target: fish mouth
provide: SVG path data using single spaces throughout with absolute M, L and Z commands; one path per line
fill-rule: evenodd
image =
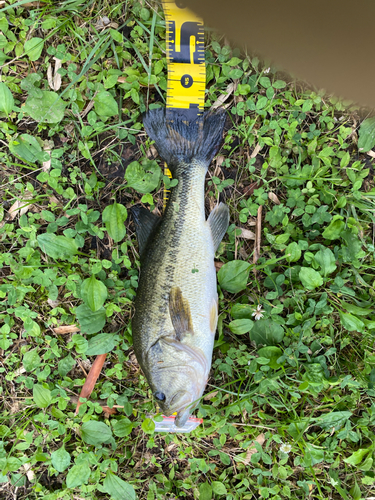
M 175 420 L 175 423 L 176 427 L 183 427 L 187 421 L 189 417 L 191 412 L 189 409 L 186 409 L 183 411 L 178 412 L 178 414 Z
M 178 392 L 172 399 L 169 406 L 170 407 L 169 414 L 177 413 L 175 420 L 175 425 L 178 427 L 183 427 L 188 419 L 195 406 L 195 397 L 187 392 Z M 174 406 L 175 403 L 178 406 Z

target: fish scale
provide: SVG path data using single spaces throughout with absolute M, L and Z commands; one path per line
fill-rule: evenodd
M 171 283 L 180 287 L 184 295 L 192 303 L 193 323 L 198 328 L 198 319 L 206 315 L 200 302 L 199 297 L 206 294 L 206 288 L 212 288 L 212 283 L 216 283 L 216 274 L 214 264 L 214 252 L 210 230 L 205 221 L 204 208 L 204 172 L 197 170 L 191 178 L 178 178 L 179 184 L 172 191 L 171 198 L 163 217 L 163 222 L 142 259 L 142 277 L 137 292 L 136 307 L 139 302 L 150 304 L 149 317 L 152 321 L 152 325 L 158 325 L 158 331 L 151 331 L 147 337 L 147 344 L 142 346 L 143 352 L 160 337 L 160 331 L 165 332 L 173 329 L 170 317 L 166 312 L 168 308 Z M 196 263 L 199 267 L 198 273 L 191 273 Z M 175 209 L 173 203 L 177 203 L 179 207 L 178 213 Z M 185 196 L 188 191 L 190 196 Z M 147 323 L 147 318 L 142 319 Z M 143 328 L 148 328 L 146 323 Z

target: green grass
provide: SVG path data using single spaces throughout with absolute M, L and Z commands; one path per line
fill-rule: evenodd
M 131 320 L 139 270 L 139 254 L 128 209 L 139 201 L 162 212 L 164 186 L 171 182 L 162 175 L 162 163 L 144 132 L 140 113 L 164 104 L 166 92 L 165 25 L 162 10 L 156 3 L 77 2 L 23 7 L 21 1 L 0 10 L 0 62 L 3 66 L 0 87 L 0 166 L 2 207 L 0 213 L 0 499 L 49 499 L 239 499 L 356 499 L 374 497 L 375 358 L 374 345 L 375 313 L 374 218 L 375 202 L 372 157 L 364 153 L 374 147 L 373 119 L 366 119 L 368 112 L 300 82 L 225 44 L 222 36 L 207 32 L 207 108 L 227 92 L 228 127 L 223 148 L 209 170 L 206 193 L 207 211 L 221 198 L 229 204 L 232 222 L 217 254 L 220 312 L 211 376 L 197 415 L 205 419 L 191 435 L 157 434 L 149 417 L 156 410 L 149 387 L 138 366 L 132 349 Z M 74 416 L 77 397 L 96 354 L 110 352 L 93 393 Z M 54 56 L 61 60 L 61 87 L 50 88 L 47 78 L 48 66 L 55 66 Z M 260 257 L 253 264 L 255 223 L 262 205 Z M 113 416 L 102 410 L 102 406 L 117 408 Z M 78 325 L 64 333 L 55 328 Z M 258 306 L 263 318 L 252 315 Z

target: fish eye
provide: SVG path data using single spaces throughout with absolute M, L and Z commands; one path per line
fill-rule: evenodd
M 154 393 L 154 397 L 158 400 L 160 401 L 164 401 L 166 398 L 165 394 L 159 391 L 158 391 Z

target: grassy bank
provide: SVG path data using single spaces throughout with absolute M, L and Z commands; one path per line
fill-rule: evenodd
M 0 4 L 0 119 L 0 221 L 0 499 L 213 499 L 355 499 L 375 497 L 374 454 L 375 400 L 375 302 L 373 157 L 363 152 L 373 147 L 371 126 L 358 129 L 367 112 L 283 74 L 271 66 L 228 45 L 224 37 L 209 31 L 206 36 L 207 91 L 206 106 L 225 105 L 228 116 L 224 145 L 208 171 L 206 183 L 207 214 L 220 198 L 230 206 L 231 224 L 216 256 L 219 285 L 219 324 L 210 379 L 198 413 L 204 423 L 190 435 L 156 434 L 148 414 L 156 412 L 152 396 L 132 350 L 131 319 L 139 272 L 139 253 L 128 209 L 139 202 L 161 214 L 163 205 L 163 186 L 171 182 L 163 175 L 161 159 L 143 130 L 141 115 L 148 107 L 164 106 L 166 91 L 165 24 L 162 9 L 155 3 L 78 2 Z M 95 356 L 108 351 L 102 373 L 89 400 L 74 414 L 78 396 Z

